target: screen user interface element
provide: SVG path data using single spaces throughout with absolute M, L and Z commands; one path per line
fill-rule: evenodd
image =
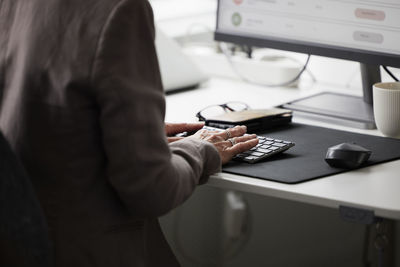
M 314 46 L 331 47 L 342 49 L 367 51 L 400 56 L 400 0 L 377 0 L 373 1 L 367 0 L 245 0 L 219 0 L 217 32 L 223 34 L 296 43 L 310 44 L 311 42 Z

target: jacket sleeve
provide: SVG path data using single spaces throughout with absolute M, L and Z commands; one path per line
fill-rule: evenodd
M 147 0 L 122 0 L 115 6 L 103 28 L 98 44 L 91 75 L 91 79 L 95 98 L 100 110 L 100 123 L 102 131 L 102 138 L 108 164 L 107 169 L 109 182 L 129 211 L 133 214 L 143 216 L 159 216 L 169 211 L 187 199 L 198 184 L 206 182 L 209 175 L 220 170 L 221 161 L 218 152 L 212 144 L 201 140 L 185 139 L 168 145 L 164 128 L 165 101 L 154 43 L 154 26 L 152 10 Z

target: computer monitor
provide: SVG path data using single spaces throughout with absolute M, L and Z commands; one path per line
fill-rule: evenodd
M 364 128 L 375 128 L 372 109 L 372 85 L 380 80 L 380 65 L 396 67 L 400 67 L 400 2 L 396 0 L 354 0 L 350 1 L 340 0 L 218 0 L 217 23 L 215 35 L 216 40 L 258 47 L 264 47 L 356 61 L 361 63 L 361 70 L 363 85 L 363 99 L 339 94 L 321 94 L 284 105 L 289 108 L 310 114 L 319 115 L 353 126 Z

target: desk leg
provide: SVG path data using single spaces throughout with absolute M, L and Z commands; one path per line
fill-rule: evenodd
M 394 255 L 395 241 L 395 223 L 393 220 L 377 217 L 375 215 L 373 210 L 368 210 L 345 206 L 339 206 L 339 212 L 342 219 L 354 223 L 366 225 L 366 229 L 363 253 L 363 265 L 366 267 L 393 267 L 395 262 Z
M 364 257 L 363 262 L 365 267 L 390 267 L 394 266 L 394 247 L 395 245 L 394 240 L 395 222 L 389 219 L 377 218 L 373 224 L 366 226 L 366 232 L 364 252 Z

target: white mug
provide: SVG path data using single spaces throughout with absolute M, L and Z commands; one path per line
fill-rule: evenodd
M 378 129 L 384 136 L 392 137 L 396 138 L 400 138 L 400 82 L 384 82 L 382 83 L 378 83 L 373 85 L 373 105 L 375 121 Z

